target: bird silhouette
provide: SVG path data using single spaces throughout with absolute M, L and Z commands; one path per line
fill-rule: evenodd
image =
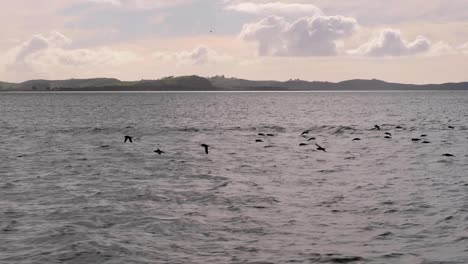
M 314 144 L 317 146 L 317 150 L 320 151 L 327 152 L 325 151 L 327 150 L 318 144 Z
M 165 152 L 161 150 L 158 148 L 158 149 L 154 151 L 156 153 L 160 155 L 164 153 L 165 153 Z
M 309 141 L 317 139 L 314 137 L 312 137 L 307 140 Z
M 206 155 L 207 154 L 209 154 L 209 145 L 205 144 L 201 144 L 202 147 L 204 147 Z
M 130 136 L 125 136 L 124 142 L 125 144 L 128 140 L 130 143 L 133 143 L 132 139 L 134 138 Z
M 393 135 L 389 132 L 385 132 L 386 135 L 391 136 Z
M 373 127 L 380 131 L 380 129 L 381 131 L 380 126 L 376 125 Z

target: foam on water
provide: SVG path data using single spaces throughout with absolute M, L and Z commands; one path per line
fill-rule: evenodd
M 468 263 L 468 257 L 468 141 L 468 92 L 381 92 L 370 93 L 76 93 L 0 94 L 0 263 L 357 263 Z M 429 144 L 410 141 L 426 133 Z M 123 144 L 124 135 L 134 135 L 134 144 Z M 205 155 L 201 143 L 210 144 L 210 155 Z M 315 142 L 326 148 L 327 152 L 316 151 Z M 167 153 L 161 155 L 152 152 L 158 147 Z M 392 132 L 392 139 L 384 139 L 384 132 Z M 443 153 L 451 153 L 456 157 L 442 157 Z M 300 136 L 304 130 L 309 130 L 307 137 Z M 372 129 L 378 123 L 383 131 Z M 274 134 L 270 138 L 257 133 Z

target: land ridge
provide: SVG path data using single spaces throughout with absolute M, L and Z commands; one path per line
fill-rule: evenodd
M 207 78 L 194 75 L 175 77 L 171 76 L 153 80 L 127 81 L 123 81 L 113 78 L 67 79 L 69 80 L 31 80 L 19 83 L 0 82 L 0 91 L 344 91 L 403 90 L 468 90 L 468 82 L 433 84 L 411 84 L 395 83 L 374 79 L 356 79 L 339 82 L 307 81 L 296 79 L 291 79 L 287 81 L 274 81 L 270 80 L 262 81 L 258 81 L 234 78 L 229 78 L 222 76 L 216 76 Z

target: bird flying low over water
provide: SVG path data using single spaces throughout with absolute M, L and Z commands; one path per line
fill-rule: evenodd
M 386 135 L 391 136 L 393 135 L 389 132 L 385 132 Z
M 272 137 L 275 135 L 273 134 L 266 134 L 267 136 Z
M 351 141 L 360 141 L 362 139 L 358 138 L 355 138 Z
M 256 139 L 256 142 L 259 143 L 263 142 L 264 141 L 260 139 Z
M 304 131 L 303 131 L 301 135 L 305 135 L 309 133 L 310 131 L 311 130 L 306 130 Z
M 312 137 L 307 140 L 309 141 L 317 139 L 314 137 Z
M 201 146 L 205 148 L 205 153 L 208 154 L 209 154 L 209 145 L 205 144 L 201 144 Z
M 326 152 L 326 149 L 317 144 L 314 144 L 317 146 L 317 150 L 320 151 Z
M 447 154 L 443 154 L 442 156 L 447 157 L 456 157 L 452 154 L 446 153 Z
M 265 136 L 265 134 L 263 133 L 258 133 L 258 136 Z
M 375 125 L 374 128 L 380 131 L 381 130 L 380 127 L 381 126 Z
M 414 142 L 417 142 L 421 140 L 422 139 L 417 138 L 414 138 L 410 139 Z
M 158 149 L 154 151 L 156 153 L 160 155 L 164 153 L 165 153 L 165 152 L 161 150 L 158 148 Z
M 452 126 L 448 126 L 449 129 L 454 129 L 456 127 Z
M 133 143 L 132 139 L 134 138 L 130 136 L 125 136 L 124 142 L 125 144 L 128 140 L 130 143 Z

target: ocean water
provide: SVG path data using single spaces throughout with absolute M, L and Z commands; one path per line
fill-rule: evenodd
M 0 263 L 425 263 L 468 263 L 468 92 L 322 92 L 300 93 L 1 93 L 0 100 Z M 126 134 L 134 137 L 133 144 L 122 142 Z M 204 154 L 203 143 L 210 145 L 210 155 Z M 317 151 L 316 143 L 326 148 L 327 152 Z M 152 152 L 158 148 L 166 152 L 162 156 Z M 392 133 L 392 138 L 384 138 L 386 132 Z M 372 128 L 380 124 L 381 132 Z M 418 143 L 411 138 L 423 138 Z M 441 156 L 449 153 L 455 157 Z M 269 133 L 274 136 L 258 136 Z

